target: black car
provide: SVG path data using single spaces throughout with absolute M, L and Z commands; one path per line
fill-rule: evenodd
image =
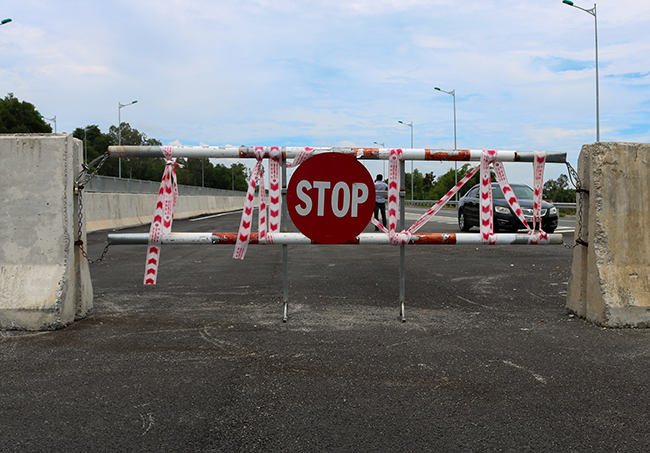
M 511 209 L 498 183 L 492 183 L 494 226 L 494 231 L 516 231 L 525 227 Z M 459 200 L 458 209 L 458 224 L 461 231 L 469 231 L 472 226 L 480 226 L 480 185 L 475 185 Z M 521 184 L 510 184 L 518 200 L 528 225 L 532 228 L 533 214 L 533 191 L 529 186 Z M 551 203 L 543 201 L 541 211 L 542 229 L 547 233 L 553 233 L 557 227 L 558 221 L 558 209 Z

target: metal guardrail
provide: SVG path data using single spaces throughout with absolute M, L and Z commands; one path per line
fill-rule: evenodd
M 426 206 L 432 206 L 439 201 L 437 200 L 405 200 L 405 204 L 407 205 Z M 450 201 L 447 201 L 446 205 L 455 207 L 457 205 L 457 201 L 453 200 L 448 200 Z
M 95 175 L 86 185 L 84 189 L 86 192 L 117 193 L 157 194 L 160 187 L 160 182 Z M 178 185 L 179 195 L 228 196 L 241 196 L 246 192 L 184 185 Z M 427 206 L 431 206 L 439 200 L 405 200 L 406 205 Z M 576 209 L 576 203 L 553 203 L 558 208 Z M 448 200 L 447 205 L 456 207 L 458 201 L 452 200 Z
M 435 204 L 438 200 L 405 200 L 406 205 L 427 206 L 431 206 Z M 578 204 L 574 203 L 554 202 L 553 204 L 558 208 L 569 209 L 576 209 Z M 455 206 L 457 205 L 457 201 L 453 200 L 449 200 L 446 204 L 448 205 Z
M 554 202 L 553 204 L 558 208 L 576 209 L 577 207 L 577 203 L 572 203 Z
M 95 175 L 84 187 L 84 191 L 88 192 L 111 193 L 157 194 L 160 188 L 160 182 Z M 179 195 L 201 196 L 243 196 L 246 192 L 184 185 L 178 185 Z

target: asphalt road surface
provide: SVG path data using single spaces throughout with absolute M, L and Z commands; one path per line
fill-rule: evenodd
M 0 452 L 127 451 L 250 452 L 254 451 L 545 452 L 649 452 L 650 331 L 639 329 L 604 329 L 568 315 L 564 307 L 573 250 L 559 246 L 409 246 L 406 252 L 406 323 L 398 321 L 398 248 L 390 246 L 289 246 L 290 321 L 282 323 L 282 246 L 250 246 L 245 260 L 232 260 L 233 246 L 163 245 L 157 286 L 142 286 L 146 246 L 111 246 L 105 260 L 91 267 L 95 297 L 93 314 L 64 329 L 51 332 L 1 332 L 0 343 Z M 239 213 L 173 223 L 174 231 L 233 232 L 238 229 Z M 455 211 L 444 211 L 422 231 L 457 232 Z M 90 256 L 100 255 L 106 238 L 106 231 L 89 235 Z M 572 219 L 560 221 L 566 244 L 573 244 Z M 423 210 L 409 207 L 408 222 Z M 146 233 L 147 226 L 127 230 Z

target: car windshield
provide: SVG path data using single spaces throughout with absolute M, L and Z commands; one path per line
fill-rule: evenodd
M 511 186 L 518 200 L 525 199 L 533 199 L 534 193 L 532 189 L 527 186 Z M 492 193 L 494 199 L 505 199 L 505 197 L 500 186 L 492 186 Z

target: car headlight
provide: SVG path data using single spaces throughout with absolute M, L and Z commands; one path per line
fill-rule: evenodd
M 503 214 L 509 214 L 510 212 L 509 208 L 504 207 L 500 206 L 495 206 L 495 212 Z
M 553 215 L 557 214 L 558 211 L 556 207 L 554 206 L 555 207 L 551 207 L 549 211 L 550 214 Z

